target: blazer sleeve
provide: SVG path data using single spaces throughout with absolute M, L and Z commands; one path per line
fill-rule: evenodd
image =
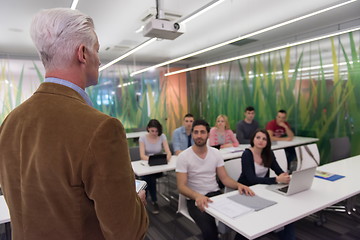
M 254 161 L 253 156 L 251 150 L 247 149 L 248 150 L 245 150 L 242 156 L 242 172 L 243 176 L 251 187 L 251 185 L 260 184 L 275 184 L 276 182 L 276 178 L 274 177 L 257 177 L 255 171 Z
M 82 162 L 82 177 L 85 191 L 89 198 L 93 200 L 95 209 L 101 228 L 106 239 L 144 239 L 148 226 L 148 217 L 144 206 L 137 194 L 135 190 L 135 182 L 134 173 L 131 166 L 127 142 L 124 129 L 120 121 L 114 118 L 108 118 L 101 123 L 94 133 Z

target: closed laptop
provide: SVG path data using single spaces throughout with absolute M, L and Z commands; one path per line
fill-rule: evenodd
M 165 154 L 157 154 L 149 156 L 149 158 L 148 162 L 149 166 L 163 165 L 168 163 L 167 160 L 167 155 Z

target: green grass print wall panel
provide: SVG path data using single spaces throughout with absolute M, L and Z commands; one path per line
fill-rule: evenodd
M 280 108 L 288 111 L 288 119 L 296 135 L 303 136 L 316 137 L 320 139 L 318 143 L 322 164 L 328 161 L 330 152 L 329 139 L 334 137 L 349 136 L 352 144 L 352 155 L 360 154 L 360 150 L 357 146 L 360 141 L 360 90 L 359 31 L 335 38 L 331 38 L 314 43 L 256 56 L 232 62 L 197 70 L 198 74 L 192 73 L 188 75 L 190 84 L 200 83 L 202 87 L 206 86 L 206 94 L 198 94 L 189 92 L 190 102 L 195 103 L 190 105 L 190 112 L 199 112 L 199 103 L 201 103 L 201 117 L 206 119 L 214 126 L 216 117 L 220 114 L 228 115 L 231 128 L 235 130 L 237 122 L 243 118 L 243 112 L 246 106 L 251 105 L 256 108 L 256 118 L 263 128 L 269 120 L 273 119 Z M 197 76 L 205 76 L 199 80 Z
M 266 122 L 274 118 L 277 111 L 282 108 L 288 110 L 288 119 L 296 135 L 315 137 L 321 138 L 318 144 L 321 154 L 323 163 L 329 159 L 329 138 L 350 135 L 352 146 L 352 154 L 360 154 L 360 150 L 357 146 L 360 141 L 360 65 L 359 61 L 360 31 L 333 38 L 326 39 L 315 43 L 303 45 L 211 67 L 190 72 L 187 75 L 188 103 L 189 111 L 197 117 L 205 118 L 213 125 L 218 114 L 226 114 L 229 118 L 231 127 L 235 130 L 236 122 L 243 118 L 243 111 L 247 105 L 253 105 L 256 110 L 256 118 L 261 126 L 265 126 Z M 160 70 L 155 73 L 145 73 L 136 78 L 129 76 L 128 66 L 118 65 L 112 67 L 111 72 L 117 72 L 116 77 L 109 79 L 109 71 L 100 72 L 99 85 L 88 88 L 87 91 L 97 109 L 121 120 L 127 130 L 145 126 L 150 118 L 158 118 L 163 125 L 165 131 L 169 137 L 172 131 L 167 128 L 167 119 L 176 119 L 177 125 L 181 124 L 184 106 L 179 106 L 181 101 L 170 102 L 166 95 L 168 87 L 167 79 L 160 81 Z M 0 61 L 1 70 L 0 81 L 0 124 L 12 109 L 28 98 L 31 94 L 43 80 L 44 70 L 40 68 L 40 61 L 29 61 L 23 60 L 22 66 L 15 73 L 10 66 L 18 60 L 5 59 Z M 35 72 L 29 77 L 29 65 Z M 168 111 L 176 108 L 178 112 Z M 179 100 L 180 96 L 171 96 Z

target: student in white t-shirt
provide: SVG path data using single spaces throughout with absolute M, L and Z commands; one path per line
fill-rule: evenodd
M 253 191 L 246 186 L 236 182 L 228 176 L 224 167 L 224 162 L 222 157 L 217 149 L 207 146 L 206 144 L 209 134 L 210 128 L 208 123 L 203 120 L 197 120 L 193 122 L 192 131 L 192 136 L 194 141 L 194 145 L 180 153 L 177 160 L 176 172 L 177 180 L 177 185 L 179 192 L 189 198 L 187 201 L 187 205 L 189 213 L 201 231 L 204 239 L 209 240 L 218 240 L 218 233 L 214 218 L 205 212 L 204 211 L 210 201 L 211 203 L 210 197 L 221 194 L 219 187 L 216 180 L 216 176 L 218 176 L 222 183 L 226 186 L 234 189 L 238 189 L 241 194 L 254 195 Z

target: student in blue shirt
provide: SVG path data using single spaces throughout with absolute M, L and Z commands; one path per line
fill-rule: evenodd
M 184 116 L 183 121 L 183 126 L 180 127 L 174 130 L 172 138 L 172 143 L 174 151 L 175 154 L 178 155 L 184 150 L 193 145 L 194 142 L 191 135 L 191 131 L 192 125 L 194 121 L 194 116 L 189 113 Z

